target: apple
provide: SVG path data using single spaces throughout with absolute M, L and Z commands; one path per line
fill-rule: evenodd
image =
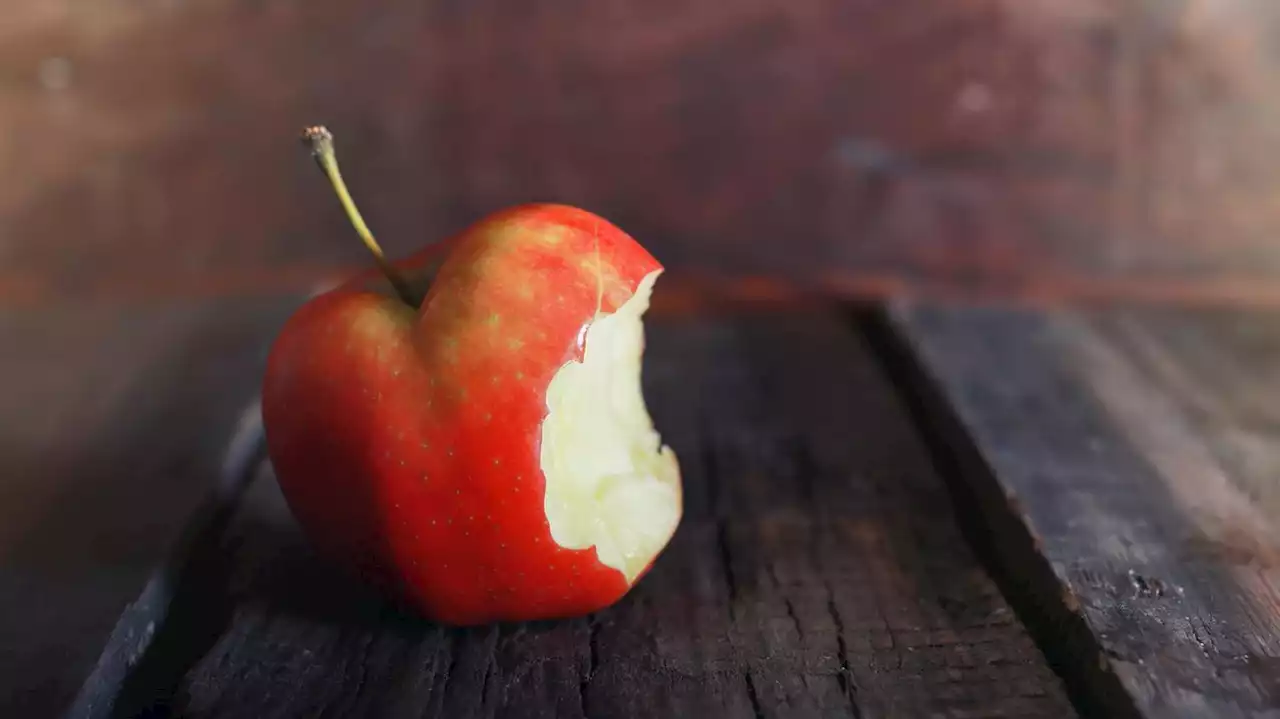
M 558 204 L 529 204 L 500 211 L 399 263 L 387 261 L 345 189 L 327 129 L 316 127 L 303 135 L 377 264 L 379 273 L 359 277 L 309 300 L 288 319 L 271 347 L 264 379 L 262 408 L 268 452 L 287 503 L 311 543 L 434 621 L 455 625 L 574 617 L 609 607 L 629 591 L 668 544 L 683 515 L 679 462 L 654 429 L 642 394 L 643 318 L 662 265 L 625 232 L 590 212 Z

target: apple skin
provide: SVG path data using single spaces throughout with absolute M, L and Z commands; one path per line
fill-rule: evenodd
M 307 302 L 288 320 L 271 349 L 263 387 L 263 414 L 268 449 L 281 490 L 305 534 L 317 548 L 432 620 L 456 626 L 580 616 L 614 604 L 633 586 L 620 571 L 600 563 L 594 549 L 564 549 L 553 540 L 543 504 L 545 481 L 539 462 L 541 426 L 547 412 L 545 397 L 551 378 L 569 360 L 582 361 L 584 331 L 599 311 L 610 314 L 634 295 L 641 279 L 662 266 L 630 236 L 593 213 L 562 205 L 522 205 L 489 216 L 450 239 L 397 264 L 413 282 L 430 284 L 420 309 L 405 304 L 372 276 L 363 276 Z

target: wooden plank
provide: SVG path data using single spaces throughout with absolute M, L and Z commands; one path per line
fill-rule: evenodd
M 91 304 L 0 311 L 0 541 L 0 716 L 51 716 L 63 709 L 85 677 L 122 609 L 135 597 L 197 503 L 211 489 L 237 418 L 253 398 L 268 339 L 293 301 L 278 300 L 175 302 L 143 307 Z
M 550 197 L 599 210 L 639 236 L 675 269 L 775 275 L 874 292 L 936 280 L 1016 294 L 1128 288 L 1116 279 L 1154 280 L 1174 294 L 1273 294 L 1280 258 L 1275 250 L 1280 112 L 1272 81 L 1280 69 L 1280 5 L 1259 0 L 1077 0 L 1073 2 L 882 0 L 668 0 L 645 3 L 387 0 L 374 13 L 364 3 L 318 0 L 279 6 L 198 0 L 173 4 L 87 3 L 52 12 L 47 0 L 6 0 L 0 60 L 0 154 L 8 171 L 0 181 L 0 297 L 276 291 L 287 282 L 300 291 L 333 266 L 365 261 L 334 202 L 291 140 L 301 123 L 327 122 L 338 132 L 350 181 L 388 252 L 396 256 L 509 203 Z
M 891 313 L 892 330 L 915 359 L 907 374 L 935 422 L 933 428 L 991 531 L 989 541 L 1031 622 L 1048 627 L 1048 642 L 1059 647 L 1068 678 L 1116 716 L 1173 717 L 1280 716 L 1280 525 L 1275 524 L 1277 414 L 1272 401 L 1280 391 L 1274 363 L 1280 316 L 1117 309 L 1096 313 L 1040 312 L 985 308 L 944 308 L 903 304 Z
M 946 491 L 875 362 L 842 317 L 820 312 L 778 311 L 716 318 L 671 316 L 650 321 L 646 390 L 659 427 L 683 459 L 687 485 L 687 517 L 667 553 L 636 589 L 616 607 L 581 620 L 447 630 L 395 612 L 311 553 L 293 523 L 272 480 L 255 482 L 230 528 L 214 537 L 221 550 L 192 558 L 187 581 L 199 591 L 178 591 L 171 622 L 157 628 L 154 649 L 136 665 L 113 707 L 114 715 L 159 714 L 210 717 L 409 717 L 674 717 L 1075 716 L 1063 688 L 959 534 Z

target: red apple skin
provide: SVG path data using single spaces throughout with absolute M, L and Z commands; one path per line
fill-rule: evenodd
M 579 616 L 612 605 L 631 588 L 624 574 L 599 562 L 595 550 L 567 550 L 553 541 L 543 505 L 545 481 L 539 462 L 541 424 L 547 413 L 545 394 L 552 377 L 567 360 L 582 360 L 581 336 L 599 309 L 608 314 L 632 297 L 643 277 L 662 266 L 630 236 L 598 216 L 566 205 L 523 205 L 491 215 L 455 237 L 404 262 L 406 273 L 431 283 L 420 310 L 408 306 L 364 277 L 310 300 L 289 319 L 271 349 L 263 389 L 263 411 L 269 455 L 289 507 L 314 545 L 439 623 L 465 625 Z

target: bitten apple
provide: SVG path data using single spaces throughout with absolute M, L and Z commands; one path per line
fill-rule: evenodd
M 311 127 L 305 136 L 386 279 L 364 276 L 309 301 L 288 320 L 271 349 L 263 389 L 263 412 L 269 455 L 289 506 L 312 543 L 436 621 L 458 625 L 577 616 L 607 607 L 625 595 L 667 545 L 682 517 L 682 491 L 678 460 L 654 430 L 641 389 L 644 315 L 662 266 L 628 234 L 594 214 L 563 205 L 525 205 L 501 211 L 400 264 L 385 260 L 341 182 L 328 131 Z

